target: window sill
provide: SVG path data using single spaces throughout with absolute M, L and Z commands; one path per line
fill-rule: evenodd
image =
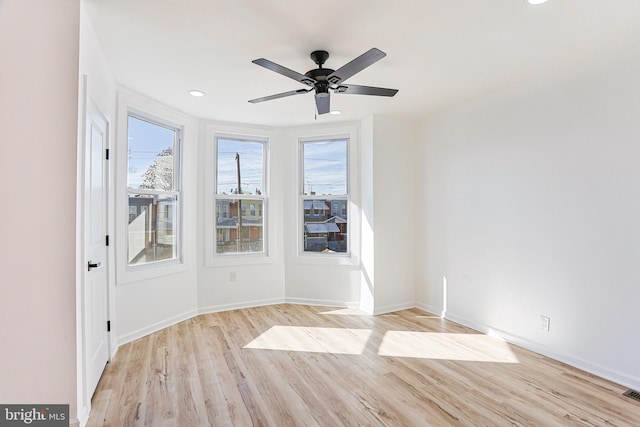
M 131 266 L 127 265 L 120 273 L 118 277 L 118 283 L 123 284 L 153 279 L 159 277 L 183 272 L 187 270 L 186 266 L 182 260 L 177 259 L 170 260 Z
M 275 262 L 274 258 L 275 257 L 263 254 L 246 254 L 242 255 L 235 255 L 217 256 L 212 259 L 209 259 L 206 264 L 207 267 L 223 267 L 227 266 L 250 265 L 254 265 L 271 264 Z
M 325 265 L 334 265 L 355 266 L 359 265 L 359 258 L 353 254 L 345 255 L 329 255 L 325 254 L 321 255 L 311 254 L 299 254 L 294 258 L 294 262 L 298 264 Z

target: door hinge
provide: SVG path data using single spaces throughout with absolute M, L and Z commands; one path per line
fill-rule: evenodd
M 109 246 L 109 235 L 104 236 L 106 237 L 105 240 L 106 246 Z
M 110 332 L 111 330 L 111 322 L 109 321 L 107 321 L 107 332 Z
M 111 150 L 107 149 L 105 151 L 105 159 L 108 160 L 109 160 L 109 153 L 110 155 L 109 151 Z

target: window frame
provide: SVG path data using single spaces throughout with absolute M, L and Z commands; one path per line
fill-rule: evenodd
M 258 201 L 262 202 L 263 208 L 262 233 L 262 244 L 263 250 L 259 252 L 244 252 L 218 253 L 217 246 L 217 241 L 213 247 L 213 258 L 219 257 L 223 258 L 230 257 L 247 257 L 264 256 L 268 255 L 268 233 L 266 233 L 268 218 L 264 214 L 265 210 L 264 207 L 268 202 L 266 169 L 267 169 L 266 161 L 268 146 L 268 140 L 264 138 L 260 138 L 234 135 L 214 134 L 214 159 L 213 164 L 214 170 L 213 181 L 214 194 L 213 192 L 214 204 L 214 219 L 217 219 L 216 210 L 218 200 L 241 200 L 246 203 L 242 203 L 242 210 L 237 214 L 245 216 L 249 213 L 249 206 L 252 201 Z M 220 139 L 231 140 L 235 142 L 258 143 L 262 144 L 262 194 L 258 195 L 230 194 L 217 194 L 218 181 L 218 144 Z M 217 225 L 214 225 L 214 236 L 217 236 L 218 230 Z M 240 230 L 240 239 L 244 240 L 244 230 Z
M 352 141 L 353 135 L 349 134 L 339 134 L 335 135 L 298 137 L 298 156 L 297 202 L 297 210 L 296 215 L 298 219 L 297 233 L 297 254 L 300 259 L 318 260 L 325 259 L 345 259 L 352 260 L 354 257 L 352 243 L 353 243 L 352 232 L 353 225 L 352 214 L 355 210 L 351 208 L 353 204 L 352 187 L 353 165 L 351 161 L 352 155 Z M 347 218 L 347 252 L 339 252 L 325 253 L 305 250 L 305 234 L 304 229 L 305 223 L 304 219 L 305 215 L 305 211 L 304 204 L 305 200 L 340 200 L 346 202 Z M 346 194 L 342 195 L 310 194 L 305 195 L 304 189 L 305 185 L 304 180 L 304 148 L 305 144 L 328 142 L 337 142 L 344 141 L 346 145 L 346 154 L 345 158 L 346 174 Z M 312 206 L 309 213 L 316 216 L 316 209 Z
M 204 159 L 205 179 L 205 258 L 204 263 L 205 267 L 220 267 L 229 266 L 267 264 L 275 262 L 275 250 L 274 225 L 271 198 L 271 143 L 275 138 L 275 132 L 271 129 L 236 126 L 212 122 L 208 122 L 204 127 L 205 153 Z M 263 184 L 262 195 L 257 197 L 250 195 L 243 196 L 243 200 L 252 199 L 262 201 L 263 225 L 262 229 L 263 251 L 256 253 L 240 253 L 218 254 L 216 248 L 217 228 L 214 224 L 217 220 L 216 206 L 217 194 L 217 138 L 223 138 L 263 143 Z M 237 195 L 229 195 L 229 199 L 236 199 Z
M 136 92 L 123 87 L 118 87 L 116 117 L 116 143 L 109 155 L 114 167 L 113 184 L 115 189 L 112 208 L 114 212 L 114 233 L 111 240 L 114 245 L 116 285 L 122 285 L 164 277 L 173 274 L 182 273 L 195 267 L 196 251 L 194 245 L 185 245 L 186 241 L 196 240 L 196 187 L 197 177 L 193 168 L 184 168 L 183 165 L 195 165 L 197 161 L 198 133 L 199 124 L 197 119 L 182 112 L 178 111 Z M 178 213 L 180 217 L 178 243 L 181 248 L 178 259 L 128 267 L 127 246 L 128 218 L 129 220 L 127 183 L 128 129 L 127 118 L 130 112 L 172 127 L 181 129 L 181 143 L 179 148 L 180 164 L 180 186 L 181 200 Z
M 130 216 L 129 195 L 136 194 L 154 196 L 162 196 L 175 197 L 175 218 L 176 224 L 173 228 L 175 250 L 172 258 L 148 262 L 140 264 L 131 264 L 129 260 L 128 246 L 125 252 L 127 271 L 134 271 L 174 264 L 179 264 L 183 262 L 182 225 L 183 196 L 182 191 L 182 156 L 183 126 L 179 125 L 167 120 L 162 119 L 134 108 L 127 108 L 126 119 L 127 152 L 129 147 L 128 137 L 129 135 L 129 118 L 132 117 L 138 120 L 173 131 L 174 133 L 174 138 L 172 150 L 173 166 L 173 177 L 172 181 L 173 187 L 170 191 L 134 188 L 128 186 L 128 172 L 129 166 L 128 157 L 126 163 L 126 176 L 125 181 L 127 205 L 127 216 Z M 126 235 L 128 239 L 128 230 Z

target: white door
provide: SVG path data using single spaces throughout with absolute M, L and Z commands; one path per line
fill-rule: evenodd
M 84 291 L 84 318 L 87 395 L 91 396 L 95 390 L 109 357 L 107 325 L 108 316 L 107 237 L 107 207 L 106 150 L 108 146 L 109 123 L 90 99 L 87 104 L 85 148 L 84 233 L 85 270 Z

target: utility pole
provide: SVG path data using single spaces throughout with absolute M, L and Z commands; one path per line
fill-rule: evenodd
M 238 245 L 238 251 L 242 253 L 242 208 L 241 199 L 239 198 L 237 199 L 238 205 L 238 221 L 239 227 L 238 232 L 238 236 L 237 236 L 239 244 Z M 240 161 L 240 157 L 239 153 L 236 153 L 235 157 L 237 168 L 237 193 L 238 195 L 242 194 L 241 184 Z

